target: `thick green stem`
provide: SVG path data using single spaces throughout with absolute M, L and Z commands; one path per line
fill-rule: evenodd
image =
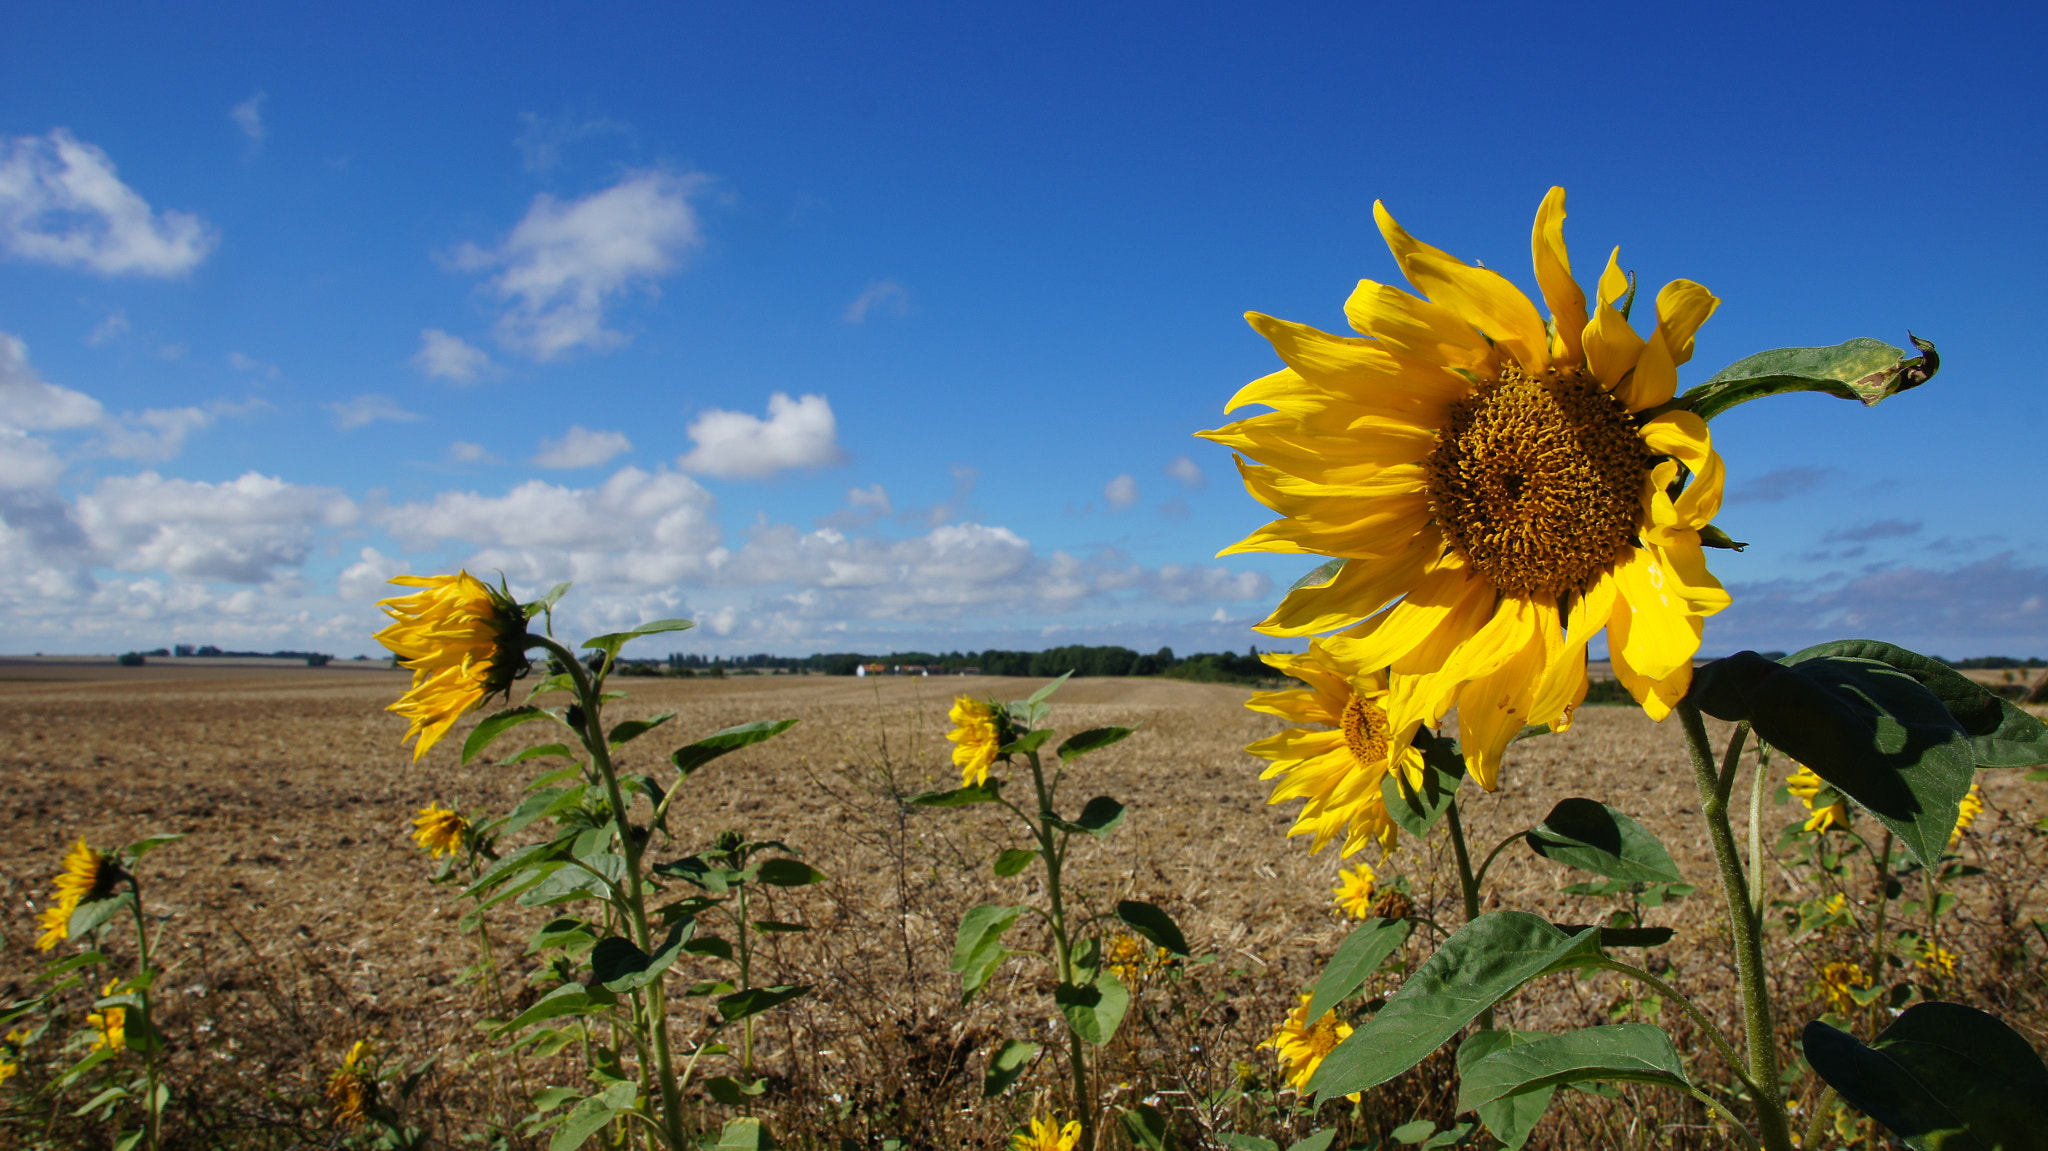
M 749 928 L 748 885 L 742 883 L 738 889 L 736 903 L 738 910 L 739 964 L 741 990 L 752 988 Z M 742 1074 L 751 1080 L 753 1073 L 754 1017 L 750 1014 L 743 1022 L 742 1045 Z
M 1805 1132 L 1801 1146 L 1809 1151 L 1817 1147 L 1827 1128 L 1831 1113 L 1837 1098 L 1837 1091 L 1830 1085 L 1821 1094 Z
M 584 718 L 579 734 L 604 785 L 613 815 L 615 832 L 625 863 L 624 875 L 627 910 L 634 941 L 643 953 L 652 953 L 654 945 L 647 918 L 641 874 L 642 846 L 633 834 L 628 817 L 628 803 L 611 762 L 602 720 L 602 683 L 573 654 L 551 640 L 531 635 L 529 641 L 552 652 L 569 667 Z M 662 1125 L 671 1147 L 679 1151 L 687 1146 L 682 1118 L 681 1093 L 675 1074 L 669 1038 L 663 979 L 654 979 L 641 989 L 647 1024 L 651 1030 L 664 1113 Z
M 1770 1151 L 1789 1151 L 1793 1146 L 1780 1083 L 1768 983 L 1764 967 L 1759 929 L 1727 809 L 1734 771 L 1717 772 L 1702 714 L 1690 701 L 1683 701 L 1675 708 L 1686 734 L 1700 798 L 1720 876 L 1724 905 L 1729 919 L 1743 999 L 1747 1058 L 1753 1099 L 1763 1146 Z M 1731 752 L 1739 753 L 1739 746 L 1731 742 Z
M 1458 801 L 1453 799 L 1446 810 L 1447 823 L 1457 865 L 1463 898 L 1466 922 L 1474 921 L 1480 914 L 1479 878 L 1474 871 L 1461 821 Z M 1490 1005 L 1477 1017 L 1480 1030 L 1494 1030 L 1494 1012 Z
M 161 1043 L 150 1007 L 150 950 L 142 895 L 138 880 L 130 873 L 129 880 L 132 895 L 138 947 L 137 976 L 145 984 L 138 993 L 142 1015 L 149 1023 L 151 1032 L 149 1044 L 143 1053 L 146 1081 L 146 1146 L 153 1151 L 159 1146 L 161 1111 L 158 1088 L 159 1080 L 158 1055 Z
M 1884 978 L 1884 965 L 1888 951 L 1887 922 L 1891 883 L 1890 862 L 1894 841 L 1892 832 L 1888 829 L 1882 841 L 1882 847 L 1877 857 L 1876 874 L 1876 888 L 1877 906 L 1869 965 L 1869 986 L 1878 987 Z
M 1755 882 L 1751 905 L 1753 915 L 1760 916 L 1767 893 L 1768 879 L 1762 863 L 1764 850 L 1762 829 L 1764 788 L 1768 777 L 1768 757 L 1765 745 L 1759 740 L 1756 766 L 1752 780 L 1749 820 L 1749 844 L 1748 869 Z
M 1034 785 L 1040 808 L 1039 819 L 1027 821 L 1039 843 L 1047 868 L 1048 917 L 1053 937 L 1056 966 L 1061 984 L 1075 983 L 1072 942 L 1068 934 L 1061 879 L 1064 853 L 1055 838 L 1057 829 L 1051 826 L 1053 795 L 1047 784 L 1039 757 L 1035 751 L 1028 754 Z M 1083 1040 L 1069 1023 L 1068 1028 L 1068 1051 L 1075 1106 L 1081 1129 L 1078 1145 L 1081 1151 L 1093 1151 L 1095 1143 L 1095 1111 L 1088 1087 L 1088 1070 Z

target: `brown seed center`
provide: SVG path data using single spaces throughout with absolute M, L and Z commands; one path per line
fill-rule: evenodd
M 1387 760 L 1389 725 L 1384 710 L 1362 697 L 1354 695 L 1346 705 L 1341 717 L 1342 729 L 1349 749 L 1361 766 L 1375 766 Z
M 1577 368 L 1532 379 L 1508 360 L 1499 379 L 1480 384 L 1472 395 L 1452 405 L 1450 415 L 1425 463 L 1432 506 L 1445 537 L 1494 586 L 1506 594 L 1581 593 L 1632 543 L 1640 514 L 1642 479 L 1653 459 L 1623 404 Z

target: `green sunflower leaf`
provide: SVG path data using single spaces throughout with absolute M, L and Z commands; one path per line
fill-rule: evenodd
M 1121 824 L 1126 814 L 1126 807 L 1119 801 L 1107 796 L 1098 796 L 1090 799 L 1076 818 L 1070 821 L 1047 814 L 1047 822 L 1053 826 L 1071 833 L 1084 833 L 1100 838 L 1105 837 Z
M 722 997 L 715 1001 L 716 1009 L 725 1022 L 735 1022 L 763 1012 L 808 993 L 812 989 L 806 985 L 781 985 L 763 988 L 750 988 Z
M 1757 736 L 1804 765 L 1880 819 L 1923 867 L 1934 869 L 1956 824 L 1961 801 L 1973 782 L 1976 764 L 1970 737 L 1937 696 L 1907 672 L 1875 660 L 1826 654 L 1781 664 L 1745 651 L 1703 667 L 1695 676 L 1691 697 L 1704 712 L 1725 720 L 1749 720 Z
M 542 719 L 559 719 L 549 711 L 536 707 L 523 705 L 502 710 L 483 719 L 466 737 L 462 751 L 461 762 L 466 765 L 479 755 L 498 737 L 516 726 Z
M 1885 1126 L 1916 1151 L 2041 1148 L 2048 1129 L 2048 1069 L 2026 1040 L 1994 1016 L 1971 1007 L 1941 1002 L 1924 1002 L 1907 1009 L 1868 1045 L 1818 1020 L 1807 1025 L 1802 1036 L 1804 1054 L 1817 1073 L 1846 1100 Z
M 1387 957 L 1409 937 L 1414 927 L 1413 921 L 1391 920 L 1376 917 L 1363 922 L 1350 933 L 1327 964 L 1313 991 L 1308 1008 L 1308 1020 L 1315 1021 L 1358 990 Z
M 1599 955 L 1597 928 L 1569 935 L 1539 917 L 1524 912 L 1508 911 L 1484 914 L 1463 926 L 1368 1020 L 1329 1054 L 1306 1086 L 1323 1101 L 1378 1085 L 1415 1066 L 1485 1010 L 1543 973 L 1584 965 Z
M 1130 997 L 1127 988 L 1113 974 L 1103 972 L 1090 984 L 1060 984 L 1055 988 L 1054 997 L 1060 1012 L 1074 1033 L 1091 1046 L 1103 1046 L 1113 1038 L 1128 1008 Z
M 135 901 L 135 894 L 130 891 L 120 893 L 111 897 L 82 904 L 75 909 L 68 923 L 67 932 L 69 938 L 75 939 L 87 936 L 111 919 L 133 905 Z
M 1840 656 L 1876 660 L 1908 674 L 1935 695 L 1968 736 L 1978 768 L 2031 767 L 2048 763 L 2048 724 L 1938 660 L 1879 640 L 1840 640 L 1809 647 L 1787 658 L 1784 662 L 1797 663 L 1822 656 Z
M 1082 731 L 1059 744 L 1057 754 L 1062 761 L 1066 762 L 1121 741 L 1134 732 L 1137 727 L 1104 727 Z
M 824 882 L 828 878 L 822 871 L 794 859 L 777 857 L 763 860 L 757 865 L 757 873 L 760 880 L 771 885 L 785 887 L 798 887 Z
M 1631 882 L 1677 882 L 1681 880 L 1673 859 L 1657 837 L 1615 808 L 1587 798 L 1575 797 L 1560 801 L 1537 827 L 1524 834 L 1529 847 L 1539 856 L 1608 877 Z
M 933 807 L 954 807 L 986 802 L 993 802 L 1000 798 L 1001 781 L 991 779 L 985 785 L 967 786 L 952 790 L 923 793 L 910 798 L 909 802 L 915 805 Z
M 615 993 L 635 990 L 659 978 L 683 952 L 686 943 L 695 930 L 695 920 L 686 919 L 677 923 L 653 956 L 644 952 L 630 940 L 613 936 L 597 942 L 590 955 L 592 978 Z
M 1022 1076 L 1040 1049 L 1036 1043 L 1013 1039 L 1004 1041 L 992 1056 L 983 1082 L 982 1097 L 986 1099 L 998 1097 Z
M 1461 1062 L 1457 1109 L 1473 1110 L 1499 1100 L 1577 1082 L 1642 1082 L 1689 1090 L 1690 1084 L 1672 1039 L 1660 1028 L 1645 1024 L 1621 1024 L 1593 1027 L 1563 1034 L 1543 1036 L 1527 1043 L 1508 1043 L 1466 1066 Z
M 787 719 L 772 721 L 758 721 L 734 726 L 714 733 L 673 752 L 669 760 L 685 777 L 707 764 L 728 753 L 763 742 L 793 727 L 799 720 Z
M 1706 421 L 1742 403 L 1774 394 L 1808 391 L 1820 392 L 1872 406 L 1895 394 L 1916 387 L 1935 376 L 1940 361 L 1933 344 L 1910 334 L 1908 339 L 1924 354 L 1909 358 L 1903 350 L 1872 338 L 1857 338 L 1833 347 L 1787 347 L 1759 353 L 1733 363 L 1705 382 L 1687 391 L 1668 407 L 1692 411 Z
M 684 630 L 694 627 L 693 621 L 678 619 L 666 619 L 643 623 L 627 631 L 602 635 L 588 639 L 581 645 L 583 649 L 602 650 L 616 659 L 617 652 L 630 640 L 643 636 Z
M 1169 913 L 1152 903 L 1134 900 L 1120 900 L 1116 908 L 1116 917 L 1141 937 L 1177 957 L 1185 958 L 1189 956 L 1188 945 L 1182 931 Z
M 1438 736 L 1425 729 L 1418 732 L 1413 744 L 1424 756 L 1423 778 L 1417 790 L 1409 791 L 1397 773 L 1390 771 L 1382 780 L 1382 793 L 1388 813 L 1400 827 L 1420 839 L 1446 814 L 1464 777 L 1464 760 L 1456 739 Z
M 666 712 L 646 720 L 633 719 L 622 721 L 613 727 L 607 738 L 609 746 L 616 748 L 673 719 L 676 713 Z
M 1555 1093 L 1555 1084 L 1499 1097 L 1477 1107 L 1478 1117 L 1488 1131 L 1504 1144 L 1507 1151 L 1518 1151 L 1527 1141 Z M 1547 1037 L 1544 1033 L 1507 1030 L 1478 1031 L 1463 1039 L 1456 1053 L 1459 1079 L 1464 1080 L 1471 1068 L 1488 1057 L 1512 1047 L 1529 1045 Z
M 1030 867 L 1033 861 L 1040 857 L 1040 853 L 1034 850 L 1012 848 L 1005 850 L 998 855 L 993 865 L 994 873 L 999 877 L 1009 877 L 1019 874 Z

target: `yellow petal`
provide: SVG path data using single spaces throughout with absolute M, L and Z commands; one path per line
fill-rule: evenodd
M 1610 623 L 1610 661 L 1617 679 L 1638 701 L 1652 721 L 1662 722 L 1685 696 L 1690 684 L 1692 668 L 1689 660 L 1662 678 L 1650 677 L 1635 669 L 1621 652 L 1621 641 L 1626 635 L 1629 626 L 1626 622 Z M 1617 605 L 1615 620 L 1620 622 L 1628 613 L 1627 604 Z
M 1394 665 L 1415 648 L 1427 642 L 1465 602 L 1476 597 L 1492 596 L 1491 586 L 1473 574 L 1456 553 L 1448 553 L 1434 561 L 1400 603 L 1349 632 L 1325 641 L 1326 648 L 1355 666 L 1376 668 Z
M 1459 735 L 1468 771 L 1484 790 L 1496 791 L 1503 751 L 1528 721 L 1538 681 L 1559 640 L 1555 605 L 1512 600 L 1503 603 L 1504 612 L 1511 603 L 1519 625 L 1512 634 L 1516 644 L 1497 670 L 1466 685 L 1458 695 Z
M 1434 515 L 1425 493 L 1372 499 L 1351 498 L 1311 501 L 1298 515 L 1274 521 L 1223 551 L 1219 555 L 1253 552 L 1317 554 L 1341 558 L 1386 558 L 1402 553 Z M 1252 488 L 1253 494 L 1270 505 L 1287 497 L 1262 488 Z
M 1674 280 L 1661 290 L 1657 299 L 1659 323 L 1636 365 L 1634 375 L 1617 393 L 1631 412 L 1640 411 L 1668 402 L 1676 393 L 1677 367 L 1691 360 L 1696 332 L 1717 307 L 1719 300 L 1700 284 L 1685 280 Z
M 1613 305 L 1627 292 L 1627 279 L 1619 267 L 1616 247 L 1600 280 L 1594 314 L 1584 330 L 1584 349 L 1587 367 L 1604 389 L 1611 392 L 1623 383 L 1636 367 L 1646 343 Z
M 1552 353 L 1554 360 L 1567 364 L 1583 363 L 1582 336 L 1587 320 L 1584 292 L 1572 277 L 1563 231 L 1565 213 L 1565 189 L 1553 186 L 1540 206 L 1532 236 L 1532 247 L 1537 281 L 1552 315 L 1554 334 Z
M 1470 382 L 1443 367 L 1401 357 L 1375 340 L 1332 335 L 1310 326 L 1249 312 L 1246 319 L 1273 345 L 1276 354 L 1308 384 L 1336 395 L 1361 398 L 1403 397 L 1448 403 L 1470 392 Z
M 1587 687 L 1586 652 L 1591 639 L 1606 627 L 1619 589 L 1610 574 L 1603 574 L 1571 605 L 1564 648 L 1557 661 L 1545 669 L 1544 680 L 1531 707 L 1530 722 L 1549 724 L 1555 730 L 1563 730 L 1571 708 L 1583 699 Z
M 1674 585 L 1671 574 L 1654 550 L 1637 549 L 1612 573 L 1620 595 L 1610 623 L 1610 651 L 1649 680 L 1662 681 L 1680 666 L 1688 667 L 1700 644 L 1701 621 Z
M 1360 559 L 1349 561 L 1328 583 L 1292 589 L 1257 630 L 1270 636 L 1294 636 L 1318 634 L 1349 626 L 1375 614 L 1414 585 L 1430 561 L 1441 550 L 1441 539 L 1433 528 L 1422 532 L 1402 553 L 1383 559 Z
M 1471 267 L 1440 250 L 1411 238 L 1378 201 L 1373 208 L 1380 230 L 1406 276 L 1424 296 L 1456 313 L 1473 327 L 1482 331 L 1533 375 L 1549 367 L 1548 337 L 1541 317 L 1526 296 L 1507 279 L 1488 269 Z
M 1411 423 L 1362 414 L 1356 407 L 1345 403 L 1332 406 L 1326 413 L 1331 419 L 1306 422 L 1281 412 L 1264 414 L 1196 435 L 1242 452 L 1253 459 L 1305 480 L 1329 484 L 1353 484 L 1367 481 L 1387 466 L 1423 459 L 1437 442 L 1435 432 Z
M 1497 357 L 1484 337 L 1449 309 L 1392 286 L 1362 279 L 1344 307 L 1353 327 L 1399 353 L 1423 361 L 1467 370 L 1489 379 L 1498 373 Z

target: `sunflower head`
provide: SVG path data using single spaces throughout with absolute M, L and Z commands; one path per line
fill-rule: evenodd
M 1063 1126 L 1059 1125 L 1056 1116 L 1037 1115 L 1030 1120 L 1028 1128 L 1012 1135 L 1010 1146 L 1011 1151 L 1073 1151 L 1079 1141 L 1081 1126 L 1078 1120 L 1070 1121 Z
M 1865 989 L 1869 983 L 1860 964 L 1839 961 L 1826 963 L 1816 987 L 1826 1004 L 1829 1012 L 1845 1016 L 1857 1007 L 1855 993 Z
M 444 736 L 461 715 L 496 693 L 505 692 L 526 669 L 526 617 L 519 605 L 503 590 L 493 588 L 463 571 L 451 576 L 399 576 L 390 582 L 419 589 L 415 594 L 382 600 L 379 605 L 395 621 L 374 637 L 415 673 L 411 689 L 389 709 L 411 721 L 404 740 L 415 740 L 415 761 Z
M 414 837 L 419 847 L 428 852 L 433 859 L 453 855 L 461 849 L 470 828 L 469 822 L 456 811 L 439 807 L 438 803 L 430 802 L 428 806 L 421 809 L 413 821 L 415 828 Z
M 1400 831 L 1385 806 L 1382 782 L 1395 772 L 1405 788 L 1420 785 L 1423 757 L 1412 746 L 1392 749 L 1387 678 L 1383 672 L 1362 667 L 1319 640 L 1304 654 L 1269 653 L 1260 657 L 1270 666 L 1309 685 L 1303 689 L 1254 694 L 1245 706 L 1300 724 L 1247 746 L 1246 751 L 1271 762 L 1261 778 L 1277 780 L 1268 802 L 1306 799 L 1289 835 L 1311 835 L 1311 852 L 1319 851 L 1333 839 L 1341 839 L 1341 854 L 1351 855 L 1371 842 L 1391 851 Z
M 108 1006 L 87 1014 L 86 1023 L 96 1032 L 90 1051 L 106 1049 L 118 1052 L 126 1048 L 125 1016 L 126 1010 L 123 1006 Z M 106 984 L 101 994 L 103 998 L 120 993 L 121 981 L 115 980 Z
M 107 898 L 125 873 L 114 855 L 94 849 L 82 837 L 67 851 L 55 882 L 52 902 L 38 914 L 39 935 L 36 944 L 38 950 L 49 951 L 69 937 L 69 924 L 73 915 L 81 905 Z
M 1803 826 L 1806 831 L 1826 831 L 1837 826 L 1848 827 L 1850 815 L 1846 800 L 1825 781 L 1810 769 L 1802 765 L 1787 779 L 1787 788 L 1791 794 L 1798 797 L 1811 813 Z
M 953 762 L 962 770 L 962 787 L 977 787 L 986 784 L 991 767 L 999 756 L 999 749 L 1014 739 L 1014 726 L 1005 707 L 995 703 L 962 695 L 958 697 L 948 715 L 955 726 L 946 737 L 956 745 L 952 754 Z
M 1359 667 L 1391 670 L 1394 703 L 1387 709 L 1388 746 L 1397 756 L 1419 727 L 1458 709 L 1468 768 L 1485 789 L 1496 788 L 1500 753 L 1526 723 L 1565 728 L 1587 688 L 1586 645 L 1606 629 L 1616 676 L 1657 720 L 1685 695 L 1703 620 L 1729 601 L 1703 563 L 1701 535 L 1720 505 L 1724 472 L 1700 417 L 1668 406 L 1697 331 L 1719 302 L 1699 284 L 1674 280 L 1657 295 L 1657 327 L 1647 340 L 1628 326 L 1634 287 L 1612 256 L 1590 299 L 1573 278 L 1563 238 L 1564 191 L 1553 188 L 1539 209 L 1532 238 L 1536 281 L 1550 317 L 1503 276 L 1413 239 L 1380 204 L 1374 214 L 1397 262 L 1416 291 L 1362 280 L 1345 307 L 1360 340 L 1256 314 L 1249 317 L 1286 367 L 1243 388 L 1229 405 L 1262 404 L 1274 410 L 1201 435 L 1243 452 L 1246 488 L 1282 517 L 1228 550 L 1330 555 L 1346 562 L 1292 590 L 1260 630 L 1289 637 L 1349 629 L 1342 641 Z
M 1352 918 L 1365 919 L 1373 916 L 1375 905 L 1374 897 L 1376 874 L 1369 864 L 1361 862 L 1356 867 L 1340 870 L 1337 885 L 1333 892 L 1335 904 L 1340 912 Z
M 1325 1057 L 1355 1030 L 1337 1017 L 1334 1009 L 1328 1010 L 1312 1024 L 1306 1018 L 1312 995 L 1303 994 L 1273 1036 L 1259 1046 L 1275 1048 L 1281 1077 L 1298 1092 L 1304 1090 Z

